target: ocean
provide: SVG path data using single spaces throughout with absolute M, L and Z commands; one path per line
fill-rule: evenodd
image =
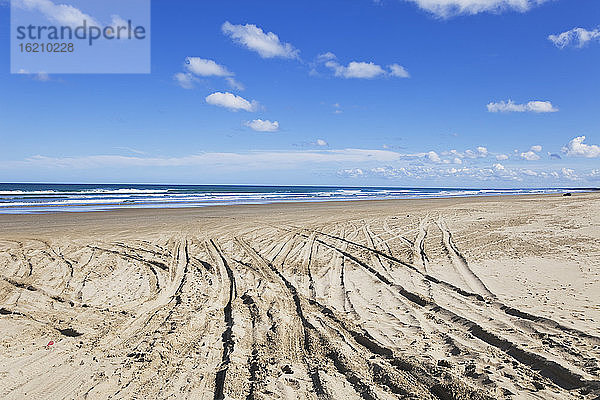
M 168 208 L 242 204 L 260 204 L 286 202 L 310 202 L 364 200 L 405 199 L 531 194 L 537 194 L 585 191 L 581 189 L 548 188 L 522 189 L 401 188 L 397 187 L 336 187 L 314 186 L 254 186 L 232 185 L 155 185 L 133 184 L 0 184 L 0 214 L 15 214 L 98 211 L 122 208 Z

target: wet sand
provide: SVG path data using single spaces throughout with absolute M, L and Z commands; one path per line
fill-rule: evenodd
M 40 215 L 1 215 L 0 221 L 0 398 L 96 399 L 121 398 L 262 399 L 593 399 L 600 395 L 600 193 L 585 193 L 567 197 L 548 195 L 440 199 L 228 206 L 184 209 L 148 209 Z

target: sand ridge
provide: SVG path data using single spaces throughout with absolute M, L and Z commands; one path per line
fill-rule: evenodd
M 561 399 L 593 399 L 600 395 L 600 216 L 594 212 L 600 205 L 600 195 L 593 193 L 565 198 L 553 195 L 486 198 L 224 207 L 183 210 L 134 210 L 99 213 L 22 216 L 2 216 L 0 239 L 0 346 L 0 395 L 4 398 L 55 398 L 358 399 L 491 399 L 502 398 Z

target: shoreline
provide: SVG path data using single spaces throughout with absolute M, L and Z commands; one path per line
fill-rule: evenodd
M 577 195 L 589 193 L 600 193 L 600 189 L 551 189 L 555 190 L 565 190 L 565 192 L 545 193 L 507 193 L 451 195 L 418 196 L 390 198 L 350 199 L 335 199 L 331 200 L 317 198 L 302 200 L 287 200 L 236 202 L 227 203 L 227 202 L 199 205 L 197 201 L 167 202 L 162 203 L 154 202 L 136 202 L 128 200 L 118 203 L 96 203 L 92 205 L 82 204 L 71 204 L 63 205 L 59 204 L 47 205 L 34 203 L 30 206 L 16 205 L 7 205 L 0 208 L 0 215 L 50 214 L 61 213 L 78 213 L 101 212 L 132 209 L 138 210 L 149 209 L 156 210 L 202 208 L 228 206 L 264 206 L 280 204 L 305 204 L 338 203 L 370 202 L 419 200 L 447 199 L 488 198 L 532 196 L 562 196 L 566 193 Z M 26 210 L 32 209 L 32 212 L 14 213 L 2 213 L 2 209 L 9 210 L 21 209 Z M 41 208 L 56 209 L 64 208 L 65 210 L 36 212 L 33 210 Z M 68 211 L 69 207 L 78 210 Z M 90 208 L 89 212 L 84 208 Z M 93 209 L 106 207 L 102 209 Z
M 148 208 L 118 208 L 106 210 L 40 213 L 0 214 L 0 224 L 4 233 L 11 234 L 22 232 L 35 232 L 40 229 L 52 230 L 67 227 L 86 229 L 80 224 L 97 223 L 110 228 L 113 224 L 125 227 L 133 223 L 150 224 L 162 219 L 171 222 L 185 223 L 186 218 L 203 218 L 260 217 L 267 216 L 274 212 L 281 214 L 286 212 L 299 213 L 325 213 L 335 210 L 342 212 L 362 211 L 371 209 L 386 209 L 390 207 L 400 207 L 405 211 L 449 207 L 463 204 L 492 203 L 511 201 L 550 199 L 579 199 L 583 197 L 600 198 L 600 192 L 581 192 L 565 197 L 561 194 L 533 194 L 422 198 L 373 200 L 342 200 L 303 202 L 281 202 L 254 204 L 229 204 L 196 207 Z
M 592 193 L 599 190 L 591 188 L 466 189 L 458 188 L 449 188 L 335 187 L 311 187 L 305 193 L 301 187 L 261 187 L 269 191 L 238 191 L 239 187 L 232 187 L 228 190 L 201 191 L 187 191 L 176 185 L 152 188 L 148 186 L 120 185 L 127 188 L 98 186 L 93 190 L 81 190 L 81 187 L 75 187 L 70 190 L 18 190 L 0 191 L 0 214 L 47 214 L 65 212 L 85 212 L 106 211 L 122 209 L 154 209 L 195 208 L 221 206 L 259 205 L 285 203 L 309 203 L 384 200 L 416 200 L 434 198 L 457 198 L 559 194 L 570 193 Z M 45 189 L 50 189 L 50 185 L 46 185 Z M 190 186 L 195 189 L 200 186 Z

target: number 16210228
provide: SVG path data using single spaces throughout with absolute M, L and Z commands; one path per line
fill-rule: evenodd
M 21 52 L 32 53 L 70 53 L 74 52 L 74 43 L 19 43 L 19 48 Z

